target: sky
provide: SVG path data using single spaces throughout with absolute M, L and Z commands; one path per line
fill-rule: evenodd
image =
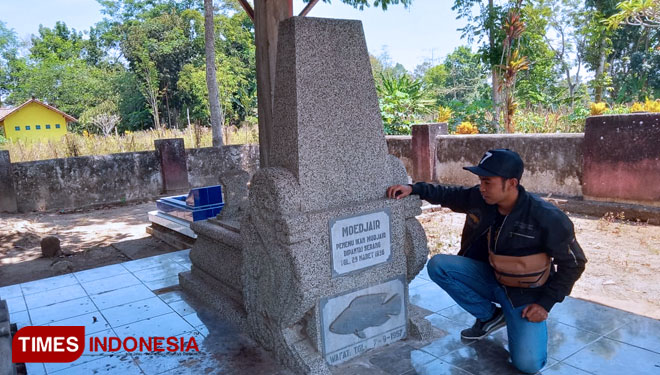
M 331 5 L 320 1 L 308 15 L 313 17 L 355 19 L 362 20 L 368 47 L 371 54 L 378 56 L 386 50 L 392 61 L 403 64 L 410 71 L 426 60 L 431 60 L 435 64 L 440 63 L 447 54 L 467 42 L 460 39 L 460 32 L 456 30 L 463 25 L 463 21 L 455 19 L 457 15 L 450 9 L 453 1 L 443 0 L 414 0 L 408 10 L 401 5 L 391 5 L 386 12 L 373 7 L 360 11 L 342 3 L 341 0 L 333 0 Z M 0 0 L 0 21 L 4 21 L 8 28 L 13 29 L 21 40 L 29 39 L 29 35 L 38 33 L 39 25 L 53 28 L 56 21 L 64 21 L 69 28 L 74 28 L 79 31 L 84 31 L 103 18 L 100 5 L 94 0 Z M 294 13 L 298 14 L 304 7 L 303 0 L 294 0 Z

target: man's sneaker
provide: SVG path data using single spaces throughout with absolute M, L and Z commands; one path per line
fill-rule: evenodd
M 493 317 L 487 321 L 483 322 L 477 319 L 474 325 L 470 328 L 461 331 L 461 337 L 464 339 L 478 340 L 483 338 L 502 327 L 506 325 L 505 317 L 501 308 L 497 307 Z

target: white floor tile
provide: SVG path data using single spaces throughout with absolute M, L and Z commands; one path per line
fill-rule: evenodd
M 173 312 L 170 307 L 157 297 L 152 298 L 146 299 L 102 310 L 102 313 L 112 327 L 117 327 L 126 325 L 131 323 L 161 315 Z
M 35 325 L 42 325 L 69 318 L 97 311 L 95 306 L 91 300 L 87 297 L 77 299 L 34 309 L 30 309 L 29 311 L 32 322 Z
M 100 294 L 106 292 L 123 288 L 134 285 L 138 285 L 141 283 L 136 277 L 129 273 L 125 274 L 122 274 L 106 278 L 100 279 L 82 284 L 83 287 L 89 295 Z
M 130 286 L 103 293 L 91 295 L 90 297 L 101 311 L 102 310 L 109 308 L 144 299 L 150 298 L 155 296 L 155 294 L 145 286 L 141 284 Z
M 84 289 L 79 284 L 75 284 L 42 292 L 26 295 L 25 300 L 29 309 L 32 309 L 79 298 L 86 297 L 87 295 Z
M 42 292 L 63 287 L 76 284 L 78 283 L 77 279 L 71 274 L 67 274 L 59 276 L 42 279 L 21 284 L 22 291 L 25 295 Z

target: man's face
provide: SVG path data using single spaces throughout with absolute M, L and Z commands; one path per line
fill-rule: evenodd
M 480 176 L 480 192 L 487 204 L 498 204 L 504 200 L 512 194 L 512 189 L 516 189 L 514 179 L 509 179 L 507 180 L 501 177 L 486 177 Z

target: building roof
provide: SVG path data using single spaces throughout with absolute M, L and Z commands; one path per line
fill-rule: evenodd
M 5 118 L 29 104 L 34 103 L 38 104 L 48 109 L 56 112 L 60 114 L 64 117 L 67 122 L 78 122 L 78 120 L 72 116 L 69 115 L 54 107 L 40 101 L 36 99 L 32 98 L 19 106 L 15 107 L 7 108 L 0 108 L 0 121 L 4 120 Z
M 6 107 L 4 108 L 0 108 L 0 120 L 3 119 L 10 113 L 14 110 L 14 107 Z

